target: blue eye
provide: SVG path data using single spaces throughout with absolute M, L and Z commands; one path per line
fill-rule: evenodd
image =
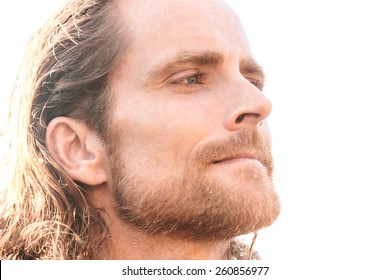
M 189 84 L 197 84 L 198 82 L 199 76 L 195 75 L 193 76 L 185 79 L 185 81 Z
M 200 83 L 199 80 L 202 75 L 202 73 L 198 72 L 199 73 L 192 74 L 184 77 L 174 82 L 174 84 L 180 85 L 181 84 L 190 86 L 199 84 Z

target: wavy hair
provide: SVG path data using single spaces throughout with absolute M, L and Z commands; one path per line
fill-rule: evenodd
M 1 259 L 91 259 L 103 244 L 108 232 L 107 228 L 96 209 L 92 209 L 87 202 L 82 184 L 73 181 L 48 153 L 45 143 L 46 128 L 50 121 L 59 116 L 68 116 L 84 122 L 103 138 L 110 101 L 110 74 L 128 47 L 128 40 L 123 28 L 124 24 L 118 19 L 118 10 L 113 0 L 70 0 L 36 33 L 28 43 L 26 55 L 21 67 L 11 98 L 8 135 L 9 147 L 6 163 L 8 169 L 6 181 L 7 195 L 7 202 L 1 214 L 0 253 Z

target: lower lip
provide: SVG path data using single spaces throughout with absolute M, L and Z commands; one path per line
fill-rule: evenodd
M 214 164 L 223 165 L 240 164 L 253 164 L 262 166 L 262 164 L 259 160 L 251 158 L 231 158 L 233 159 L 228 159 L 212 163 Z

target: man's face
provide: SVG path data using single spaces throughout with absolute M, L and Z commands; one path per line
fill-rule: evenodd
M 232 11 L 219 1 L 198 1 L 176 0 L 168 1 L 145 0 L 122 3 L 122 15 L 130 28 L 126 31 L 132 42 L 129 50 L 112 76 L 113 97 L 107 134 L 108 157 L 111 173 L 110 185 L 113 190 L 117 211 L 122 219 L 148 233 L 165 234 L 196 240 L 226 239 L 256 230 L 272 223 L 279 213 L 279 201 L 272 184 L 272 162 L 269 133 L 265 120 L 271 110 L 271 104 L 262 93 L 263 74 L 260 67 L 254 62 L 248 42 L 240 23 Z

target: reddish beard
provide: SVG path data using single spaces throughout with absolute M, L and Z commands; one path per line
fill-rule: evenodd
M 113 183 L 113 193 L 119 216 L 128 223 L 149 234 L 157 234 L 168 235 L 189 240 L 227 240 L 236 236 L 256 231 L 271 224 L 277 217 L 280 211 L 279 199 L 274 190 L 272 180 L 273 162 L 269 146 L 262 135 L 252 130 L 243 130 L 228 139 L 204 144 L 198 147 L 188 160 L 184 173 L 163 182 L 157 182 L 150 178 L 141 178 L 135 174 L 129 174 L 122 171 L 126 163 L 123 159 L 119 150 L 112 147 L 118 143 L 110 142 L 111 147 L 110 151 L 111 175 Z M 247 168 L 237 170 L 235 176 L 239 177 L 239 183 L 233 184 L 227 180 L 214 177 L 211 169 L 220 160 L 244 151 L 250 151 L 259 156 L 261 162 L 265 168 Z

